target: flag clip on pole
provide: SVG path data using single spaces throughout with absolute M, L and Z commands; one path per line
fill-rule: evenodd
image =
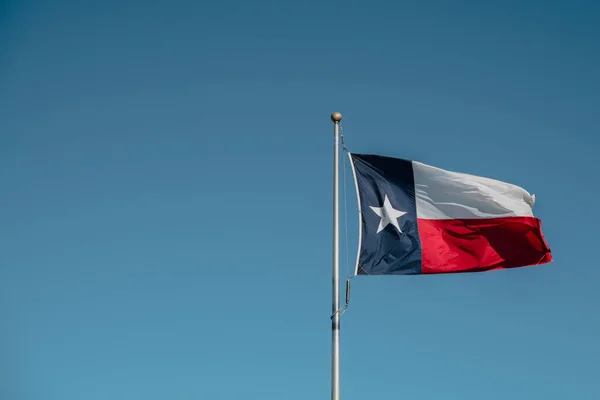
M 342 119 L 342 114 L 338 112 L 331 113 L 331 119 L 334 124 L 334 179 L 333 202 L 333 256 L 332 271 L 333 279 L 332 302 L 332 360 L 331 383 L 331 400 L 340 400 L 340 332 L 339 277 L 339 178 L 339 124 Z

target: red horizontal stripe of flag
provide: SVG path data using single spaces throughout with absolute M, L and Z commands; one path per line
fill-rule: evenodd
M 548 245 L 543 236 L 541 229 L 541 221 L 534 217 L 505 217 L 501 218 L 477 219 L 418 219 L 418 226 L 422 249 L 422 274 L 432 274 L 485 271 L 543 264 L 552 261 L 552 256 Z

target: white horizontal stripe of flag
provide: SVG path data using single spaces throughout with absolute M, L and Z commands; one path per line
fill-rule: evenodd
M 445 170 L 418 162 L 413 161 L 413 172 L 414 176 L 417 210 L 417 217 L 424 219 L 474 219 L 495 218 L 519 216 L 533 216 L 532 208 L 535 202 L 535 196 L 530 194 L 524 189 L 515 185 L 493 179 Z

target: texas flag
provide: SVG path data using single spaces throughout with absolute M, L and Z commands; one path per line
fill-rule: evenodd
M 551 251 L 541 231 L 541 221 L 532 214 L 535 197 L 522 188 L 511 184 L 487 178 L 444 170 L 418 162 L 375 155 L 349 154 L 356 184 L 360 214 L 360 236 L 356 275 L 378 275 L 433 274 L 484 271 L 543 264 L 552 261 Z

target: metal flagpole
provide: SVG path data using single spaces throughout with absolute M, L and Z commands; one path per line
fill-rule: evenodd
M 331 400 L 340 400 L 340 317 L 339 294 L 339 196 L 339 124 L 342 119 L 342 114 L 338 112 L 331 113 L 331 119 L 334 124 L 334 180 L 333 203 L 333 258 L 332 273 L 333 277 L 332 320 L 332 362 L 331 385 Z

